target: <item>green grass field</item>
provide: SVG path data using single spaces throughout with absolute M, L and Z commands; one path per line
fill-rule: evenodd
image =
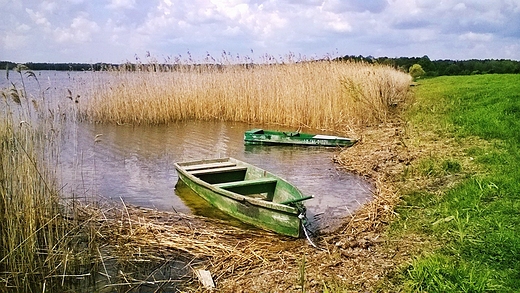
M 429 170 L 440 170 L 445 173 L 464 173 L 463 179 L 453 186 L 436 192 L 421 190 L 410 191 L 403 197 L 404 201 L 395 211 L 401 215 L 391 228 L 397 235 L 419 234 L 432 244 L 426 245 L 422 255 L 415 258 L 410 265 L 404 268 L 399 279 L 407 291 L 442 292 L 518 292 L 520 288 L 520 75 L 479 75 L 473 76 L 442 77 L 421 80 L 416 88 L 416 102 L 409 113 L 410 123 L 425 131 L 433 131 L 440 140 L 460 141 L 466 157 L 476 164 L 479 171 L 465 172 L 462 162 L 456 160 L 432 161 L 430 165 L 426 164 L 422 167 Z M 481 143 L 468 144 L 467 141 L 480 141 Z

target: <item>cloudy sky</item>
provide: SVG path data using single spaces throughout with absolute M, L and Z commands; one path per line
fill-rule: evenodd
M 308 58 L 351 55 L 401 57 L 419 57 L 427 55 L 432 59 L 509 59 L 520 60 L 520 0 L 264 0 L 31 0 L 0 0 L 0 59 L 16 62 L 118 62 L 135 61 L 136 56 L 146 61 L 148 53 L 160 62 L 180 56 L 186 59 L 189 51 L 193 59 L 202 60 L 209 54 L 218 60 L 224 51 L 233 55 L 246 56 L 258 61 L 266 54 L 273 56 L 284 56 L 291 53 Z

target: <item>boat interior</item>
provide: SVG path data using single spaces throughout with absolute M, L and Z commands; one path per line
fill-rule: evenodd
M 212 163 L 189 166 L 183 167 L 187 172 L 212 185 L 235 193 L 268 201 L 273 201 L 278 180 L 276 178 L 252 176 L 246 166 L 238 166 L 232 162 L 218 162 L 216 163 Z

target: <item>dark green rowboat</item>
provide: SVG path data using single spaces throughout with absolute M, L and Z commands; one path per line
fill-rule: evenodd
M 266 230 L 293 237 L 301 237 L 305 219 L 305 208 L 302 202 L 313 197 L 311 196 L 304 196 L 297 188 L 278 176 L 247 163 L 231 158 L 203 160 L 176 163 L 175 167 L 181 180 L 195 192 L 218 209 L 242 221 Z
M 256 144 L 279 145 L 293 145 L 316 146 L 343 147 L 349 147 L 356 143 L 356 139 L 334 136 L 328 135 L 312 134 L 297 132 L 286 132 L 269 130 L 259 129 L 253 129 L 245 132 L 244 137 L 245 144 Z

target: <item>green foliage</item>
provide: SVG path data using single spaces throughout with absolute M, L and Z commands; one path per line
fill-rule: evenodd
M 413 80 L 417 79 L 422 76 L 425 75 L 425 72 L 420 64 L 413 64 L 409 69 L 409 74 L 415 79 Z
M 347 55 L 338 59 L 340 60 L 345 60 L 358 61 L 372 63 L 376 63 L 388 65 L 403 69 L 405 71 L 415 64 L 419 64 L 425 72 L 425 76 L 435 77 L 433 76 L 458 75 L 498 74 L 515 73 L 520 73 L 520 61 L 502 59 L 498 60 L 492 59 L 479 60 L 475 59 L 467 60 L 430 60 L 428 56 L 418 57 L 403 57 L 395 58 L 381 57 L 375 58 L 370 56 L 366 57 L 360 56 L 351 56 Z
M 452 174 L 459 173 L 462 169 L 462 167 L 460 163 L 456 161 L 448 159 L 449 160 L 444 160 L 442 163 L 442 171 L 448 174 Z
M 462 166 L 457 160 L 453 159 L 441 159 L 433 157 L 427 157 L 420 160 L 415 168 L 407 169 L 407 176 L 404 178 L 409 178 L 414 175 L 425 176 L 439 176 L 460 173 L 462 170 Z
M 427 256 L 419 257 L 403 272 L 408 290 L 434 292 L 485 292 L 489 291 L 516 292 L 520 290 L 520 209 L 520 124 L 518 117 L 520 106 L 520 75 L 474 75 L 465 77 L 444 77 L 422 80 L 416 91 L 416 104 L 409 117 L 412 123 L 433 131 L 442 139 L 460 139 L 477 137 L 489 143 L 467 147 L 466 155 L 487 172 L 467 179 L 442 194 L 431 194 L 426 191 L 410 192 L 403 200 L 403 205 L 396 210 L 400 217 L 393 227 L 400 233 L 423 235 L 440 244 L 440 248 L 433 250 Z M 460 162 L 451 158 L 440 159 L 431 157 L 423 159 L 417 166 L 417 171 L 424 176 L 437 176 L 459 173 L 463 167 Z
M 437 161 L 432 158 L 428 158 L 421 160 L 418 165 L 418 170 L 420 174 L 420 175 L 427 176 L 434 175 L 437 173 L 435 164 L 436 162 Z
M 410 279 L 405 284 L 407 290 L 411 292 L 486 292 L 498 289 L 501 287 L 489 284 L 488 280 L 491 276 L 493 272 L 479 264 L 465 262 L 440 254 L 435 254 L 414 261 L 407 272 Z

